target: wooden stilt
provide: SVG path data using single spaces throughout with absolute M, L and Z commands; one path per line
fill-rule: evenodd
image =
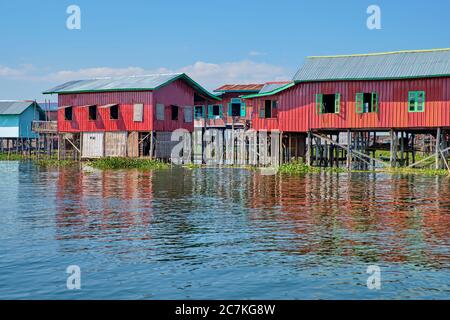
M 154 131 L 152 130 L 150 134 L 150 149 L 149 153 L 150 155 L 150 159 L 153 159 L 153 155 L 154 155 L 153 151 L 154 147 Z
M 351 165 L 352 159 L 351 147 L 352 145 L 352 137 L 351 130 L 348 130 L 347 133 L 347 169 L 350 170 L 352 170 L 351 169 L 352 163 Z
M 438 128 L 437 131 L 436 139 L 435 152 L 435 168 L 436 170 L 440 169 L 440 155 L 441 133 L 441 128 Z

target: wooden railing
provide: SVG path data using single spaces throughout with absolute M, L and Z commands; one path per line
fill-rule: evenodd
M 57 121 L 33 121 L 32 126 L 32 130 L 37 133 L 57 133 Z

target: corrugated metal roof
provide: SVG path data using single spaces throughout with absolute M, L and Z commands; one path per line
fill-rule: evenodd
M 160 74 L 140 76 L 109 77 L 84 80 L 70 81 L 48 90 L 43 93 L 63 93 L 74 92 L 97 91 L 103 91 L 141 89 L 152 90 L 182 75 L 178 73 L 176 74 Z
M 273 91 L 282 87 L 291 82 L 289 81 L 286 81 L 282 82 L 269 82 L 265 84 L 263 88 L 259 91 L 259 94 L 267 93 Z
M 0 101 L 0 115 L 19 115 L 23 113 L 28 107 L 34 104 L 34 102 L 30 101 Z
M 271 96 L 279 93 L 292 87 L 296 85 L 297 84 L 293 81 L 291 81 L 283 84 L 275 88 L 275 86 L 271 91 L 261 92 L 254 94 L 246 95 L 242 96 L 242 98 L 247 99 L 262 97 Z
M 45 91 L 44 94 L 78 93 L 89 92 L 101 92 L 124 91 L 155 90 L 161 87 L 179 79 L 183 79 L 198 90 L 213 99 L 220 100 L 219 98 L 209 92 L 184 73 L 175 73 L 171 74 L 159 74 L 136 76 L 112 77 L 83 80 L 71 81 Z
M 213 91 L 216 92 L 259 92 L 264 86 L 264 84 L 226 84 L 215 90 Z
M 305 64 L 301 67 L 295 75 L 293 80 L 301 82 L 307 81 L 346 80 L 369 80 L 388 79 L 417 78 L 443 76 L 450 76 L 450 49 L 436 49 L 434 50 L 410 51 L 389 52 L 383 53 L 356 55 L 333 56 L 317 57 L 308 57 Z

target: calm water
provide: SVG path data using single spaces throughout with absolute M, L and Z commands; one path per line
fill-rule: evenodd
M 74 169 L 42 169 L 28 163 L 4 163 L 0 164 L 0 195 L 2 207 L 0 213 L 0 299 L 277 299 L 390 299 L 407 298 L 450 299 L 450 253 L 449 249 L 450 205 L 450 179 L 419 176 L 393 176 L 382 174 L 328 174 L 299 177 L 262 176 L 257 173 L 234 169 L 187 170 L 179 169 L 149 173 L 136 171 L 99 172 Z M 72 291 L 66 289 L 66 268 L 70 265 L 80 265 L 82 290 Z M 381 267 L 382 287 L 378 292 L 367 289 L 367 268 L 370 264 Z

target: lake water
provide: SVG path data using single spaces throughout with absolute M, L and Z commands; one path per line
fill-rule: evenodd
M 443 177 L 411 176 L 395 176 L 377 173 L 329 174 L 313 174 L 299 177 L 281 176 L 264 176 L 254 172 L 237 169 L 176 169 L 152 172 L 128 171 L 100 171 L 72 169 L 42 169 L 30 163 L 4 162 L 0 164 L 0 299 L 361 299 L 450 299 L 450 257 L 450 179 Z M 81 290 L 68 290 L 66 267 L 77 264 L 81 270 Z M 367 268 L 372 265 L 381 267 L 381 290 L 369 290 L 366 284 L 368 277 Z

